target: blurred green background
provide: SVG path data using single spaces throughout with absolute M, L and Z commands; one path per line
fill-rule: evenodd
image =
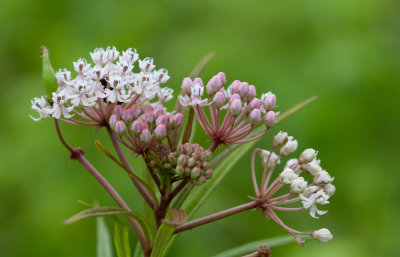
M 79 199 L 90 202 L 97 199 L 104 205 L 113 205 L 112 200 L 78 163 L 70 163 L 67 152 L 57 139 L 51 119 L 35 123 L 30 118 L 30 99 L 43 94 L 39 48 L 43 44 L 49 48 L 53 67 L 73 69 L 72 62 L 81 57 L 89 59 L 89 52 L 98 47 L 116 46 L 120 51 L 130 47 L 137 48 L 140 55 L 154 57 L 157 67 L 167 67 L 171 78 L 167 86 L 178 89 L 183 77 L 187 76 L 199 59 L 211 50 L 217 54 L 203 74 L 204 80 L 223 70 L 229 81 L 239 79 L 256 85 L 259 93 L 272 90 L 278 97 L 279 110 L 283 111 L 311 96 L 318 95 L 318 100 L 274 129 L 273 133 L 283 129 L 299 140 L 299 150 L 311 147 L 318 148 L 322 166 L 334 176 L 337 193 L 331 200 L 328 214 L 317 220 L 304 213 L 285 213 L 281 216 L 287 224 L 302 231 L 328 227 L 334 235 L 334 240 L 324 244 L 309 239 L 303 249 L 295 244 L 272 249 L 273 256 L 399 256 L 400 206 L 399 134 L 400 112 L 400 2 L 396 0 L 376 0 L 232 1 L 190 1 L 186 0 L 164 1 L 91 1 L 65 0 L 53 1 L 3 0 L 0 4 L 0 59 L 1 85 L 0 104 L 2 120 L 0 127 L 0 256 L 95 256 L 95 220 L 87 220 L 65 227 L 61 221 L 84 208 L 75 202 Z M 260 219 L 260 212 L 248 212 L 187 232 L 180 237 L 170 256 L 208 256 L 249 241 L 287 233 L 274 223 Z M 109 145 L 103 130 L 95 134 L 93 129 L 62 125 L 65 136 L 72 145 L 84 147 L 88 157 L 119 190 L 133 208 L 143 209 L 137 194 L 123 173 L 93 147 L 94 139 L 100 139 Z M 249 153 L 212 195 L 199 214 L 207 214 L 246 202 L 252 193 Z M 257 146 L 269 148 L 271 140 L 271 133 Z M 198 140 L 205 140 L 201 133 Z

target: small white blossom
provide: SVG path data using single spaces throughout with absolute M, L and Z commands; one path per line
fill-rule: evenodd
M 333 236 L 329 230 L 325 228 L 323 228 L 312 232 L 312 237 L 322 242 L 326 242 L 331 240 L 333 237 Z
M 292 193 L 297 193 L 295 194 L 302 193 L 303 193 L 307 186 L 307 182 L 305 181 L 303 177 L 298 177 L 291 182 L 290 187 Z
M 67 102 L 65 95 L 63 91 L 61 91 L 59 92 L 53 93 L 53 96 L 52 101 L 53 99 L 52 117 L 59 119 L 61 118 L 61 114 L 64 118 L 68 119 L 72 117 L 73 115 L 70 114 L 74 107 L 73 106 L 67 107 L 65 105 Z
M 268 165 L 268 169 L 269 167 L 270 169 L 275 166 L 275 165 L 280 163 L 279 157 L 278 157 L 273 151 L 271 155 L 270 152 L 266 150 L 262 150 L 260 153 L 260 158 L 261 156 L 262 160 L 264 166 Z
M 155 67 L 155 65 L 153 63 L 153 59 L 148 57 L 144 58 L 146 59 L 140 60 L 139 61 L 139 68 L 140 68 L 142 72 L 148 72 L 152 71 Z
M 314 160 L 314 161 L 304 164 L 301 165 L 301 168 L 309 173 L 315 177 L 323 171 L 320 165 L 319 166 L 320 161 L 318 161 Z
M 274 148 L 279 148 L 286 144 L 289 138 L 288 139 L 288 134 L 289 133 L 280 131 L 278 134 L 273 137 L 273 144 Z
M 313 183 L 317 185 L 325 185 L 332 182 L 333 180 L 333 179 L 329 174 L 329 173 L 324 170 L 323 171 L 318 174 L 318 175 L 314 177 Z
M 289 184 L 293 182 L 295 180 L 299 178 L 298 174 L 297 174 L 290 168 L 285 168 L 280 174 L 278 178 L 279 182 L 283 184 Z
M 38 121 L 45 118 L 50 116 L 52 113 L 52 109 L 47 107 L 47 103 L 43 96 L 40 98 L 35 98 L 32 100 L 31 101 L 32 105 L 32 109 L 38 112 L 39 113 L 39 117 L 38 118 L 34 118 L 34 117 L 30 115 L 30 119 L 31 117 L 34 121 Z
M 286 156 L 294 152 L 297 148 L 298 144 L 297 140 L 293 140 L 293 137 L 291 136 L 289 136 L 289 139 L 286 144 L 282 147 L 280 151 L 280 155 L 285 156 Z
M 299 158 L 299 162 L 302 164 L 309 163 L 313 161 L 316 157 L 317 153 L 314 149 L 310 148 L 303 151 Z
M 329 203 L 328 198 L 329 200 L 329 195 L 325 193 L 321 188 L 320 190 L 315 193 L 312 194 L 308 197 L 302 194 L 300 194 L 301 199 L 303 200 L 302 203 L 304 208 L 306 209 L 310 209 L 310 215 L 314 218 L 319 218 L 317 217 L 316 216 L 316 212 L 319 216 L 324 214 L 328 212 L 317 209 L 316 204 L 319 204 L 324 205 Z
M 91 51 L 90 55 L 92 59 L 96 66 L 100 66 L 101 67 L 105 62 L 106 64 L 107 59 L 106 58 L 106 54 L 103 48 L 97 48 L 92 52 Z

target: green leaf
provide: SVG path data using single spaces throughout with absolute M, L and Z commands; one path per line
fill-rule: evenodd
M 175 210 L 173 209 L 167 213 L 165 220 L 163 220 L 163 224 L 159 227 L 153 246 L 151 257 L 161 257 L 165 256 L 167 247 L 172 237 L 176 227 L 184 223 L 186 219 L 186 212 L 182 210 Z
M 116 248 L 118 256 L 119 257 L 131 257 L 131 252 L 129 238 L 129 227 L 122 224 L 118 222 L 115 222 L 114 235 L 114 241 Z
M 123 165 L 112 153 L 110 153 L 100 141 L 96 140 L 95 142 L 95 146 L 104 154 L 116 163 L 127 172 L 128 176 L 129 176 L 139 182 L 147 191 L 150 195 L 154 202 L 154 206 L 158 206 L 158 200 L 154 192 L 150 186 L 141 179 L 141 178 L 134 174 Z
M 109 231 L 105 222 L 104 218 L 98 216 L 97 221 L 97 257 L 113 257 L 111 240 Z
M 233 257 L 240 256 L 253 252 L 257 251 L 258 247 L 264 245 L 265 245 L 271 248 L 284 245 L 295 242 L 295 241 L 291 235 L 287 235 L 289 236 L 282 236 L 276 237 L 250 242 L 234 248 L 225 251 L 218 254 L 212 257 Z
M 134 253 L 133 257 L 143 257 L 143 252 L 141 247 L 140 242 L 137 242 Z
M 52 93 L 56 91 L 58 87 L 57 80 L 55 75 L 55 71 L 51 64 L 49 57 L 49 52 L 46 46 L 41 46 L 42 67 L 42 75 L 44 86 L 49 97 L 51 98 L 52 94 Z
M 80 212 L 68 219 L 63 222 L 63 224 L 70 224 L 83 219 L 93 217 L 98 217 L 109 216 L 113 217 L 115 215 L 122 215 L 129 216 L 136 220 L 139 224 L 145 236 L 148 241 L 146 242 L 152 242 L 153 236 L 150 226 L 143 216 L 141 214 L 134 212 L 129 212 L 123 209 L 115 207 L 97 207 L 95 208 L 87 209 Z

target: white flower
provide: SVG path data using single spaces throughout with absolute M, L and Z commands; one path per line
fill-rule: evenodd
M 316 176 L 322 172 L 322 168 L 320 166 L 320 161 L 315 159 L 314 161 L 304 164 L 301 165 L 301 168 L 309 173 L 315 177 Z
M 181 105 L 186 106 L 201 105 L 201 106 L 209 104 L 207 99 L 202 99 L 202 97 L 204 93 L 204 86 L 199 83 L 195 83 L 191 88 L 191 94 L 190 96 L 184 95 L 186 96 L 179 96 L 179 98 Z
M 79 73 L 80 77 L 81 76 L 85 73 L 90 69 L 90 64 L 87 64 L 87 61 L 84 59 L 80 58 L 78 61 L 74 62 L 73 63 L 75 71 Z
M 303 151 L 299 158 L 299 162 L 303 164 L 312 162 L 316 157 L 317 153 L 314 149 L 310 148 Z
M 295 180 L 299 178 L 298 174 L 297 174 L 290 168 L 285 168 L 280 174 L 278 178 L 279 182 L 283 184 L 289 184 L 293 182 Z
M 132 52 L 132 48 L 128 48 L 127 50 L 122 52 L 122 56 L 120 56 L 120 60 L 121 62 L 124 61 L 132 65 L 134 63 L 139 59 L 139 55 L 135 48 Z
M 329 230 L 325 228 L 324 228 L 317 230 L 313 231 L 312 236 L 314 238 L 322 242 L 326 242 L 332 239 L 333 237 L 333 236 Z
M 282 147 L 280 151 L 280 155 L 285 156 L 286 156 L 294 152 L 297 148 L 298 144 L 297 140 L 293 140 L 293 137 L 291 136 L 289 136 L 289 139 L 286 144 Z
M 304 192 L 304 191 L 307 187 L 307 183 L 304 179 L 303 177 L 298 177 L 291 182 L 290 187 L 292 193 L 300 193 Z
M 30 119 L 31 117 L 34 121 L 38 121 L 45 118 L 50 116 L 52 113 L 52 109 L 48 107 L 47 108 L 47 103 L 43 96 L 40 98 L 36 98 L 36 97 L 32 100 L 31 101 L 32 105 L 32 109 L 38 112 L 39 113 L 39 117 L 37 118 L 35 118 L 30 115 Z
M 61 91 L 59 92 L 53 93 L 53 99 L 52 97 L 53 102 L 52 117 L 59 119 L 61 118 L 61 115 L 67 119 L 71 118 L 74 115 L 69 114 L 73 109 L 74 107 L 72 106 L 68 107 L 64 106 L 67 102 L 66 98 L 65 100 L 65 95 L 63 91 Z
M 115 47 L 107 47 L 106 51 L 105 52 L 105 56 L 106 60 L 110 63 L 114 62 L 119 56 L 119 52 L 117 51 Z
M 266 150 L 262 150 L 260 153 L 260 158 L 261 156 L 262 160 L 264 166 L 268 165 L 268 168 L 271 168 L 275 166 L 275 165 L 280 163 L 279 157 L 273 152 L 272 153 L 270 156 L 270 152 Z M 268 159 L 269 157 L 269 161 Z
M 333 196 L 336 190 L 335 186 L 330 183 L 326 185 L 325 186 L 323 189 L 329 196 Z
M 158 83 L 162 84 L 166 83 L 169 79 L 170 78 L 167 71 L 165 69 L 161 69 L 157 71 L 155 71 L 153 72 L 153 76 L 155 81 L 160 82 Z
M 291 158 L 293 159 L 289 159 L 286 163 L 284 168 L 289 168 L 299 163 L 298 160 L 299 159 Z
M 106 58 L 106 54 L 103 48 L 96 48 L 92 53 L 91 51 L 90 55 L 93 61 L 96 65 L 101 67 L 107 60 Z
M 304 208 L 306 209 L 310 209 L 310 215 L 314 218 L 319 218 L 314 214 L 322 215 L 328 212 L 326 211 L 318 210 L 315 204 L 319 204 L 324 205 L 329 203 L 328 198 L 329 200 L 329 195 L 328 195 L 321 189 L 315 193 L 311 194 L 308 198 L 304 195 L 300 194 L 301 199 L 303 200 L 302 203 Z
M 96 104 L 97 98 L 94 94 L 94 91 L 91 86 L 86 83 L 81 84 L 75 88 L 74 92 L 67 97 L 74 106 L 78 106 L 81 104 L 84 106 L 93 106 Z
M 153 63 L 153 59 L 148 57 L 144 58 L 146 59 L 140 60 L 139 61 L 139 68 L 140 68 L 142 72 L 148 72 L 152 71 L 155 67 L 155 65 Z
M 329 174 L 329 173 L 324 170 L 323 171 L 318 174 L 318 175 L 314 177 L 313 183 L 317 185 L 325 185 L 330 183 L 334 180 L 333 179 Z

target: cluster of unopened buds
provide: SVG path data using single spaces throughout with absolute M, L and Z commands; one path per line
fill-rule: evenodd
M 204 91 L 204 86 L 203 82 L 200 78 L 196 78 L 192 81 L 189 77 L 183 80 L 182 87 L 184 94 L 179 97 L 180 101 L 183 106 L 191 106 L 201 126 L 208 135 L 212 138 L 213 142 L 209 150 L 213 151 L 218 145 L 225 144 L 238 144 L 252 141 L 262 137 L 267 131 L 267 129 L 261 133 L 250 138 L 246 138 L 254 128 L 265 122 L 267 128 L 273 125 L 278 114 L 273 111 L 276 104 L 276 96 L 270 92 L 262 95 L 261 99 L 256 98 L 256 88 L 248 83 L 237 80 L 233 81 L 231 85 L 225 89 L 226 77 L 224 73 L 220 72 L 209 80 L 206 86 L 207 97 L 203 99 Z M 204 110 L 208 108 L 209 119 Z M 221 112 L 225 117 L 220 118 Z
M 321 241 L 329 241 L 332 237 L 331 233 L 326 229 L 317 230 L 311 233 L 297 231 L 284 224 L 274 211 L 294 211 L 309 210 L 312 217 L 317 218 L 316 214 L 323 215 L 328 211 L 319 210 L 316 204 L 323 205 L 329 204 L 328 199 L 335 194 L 335 186 L 332 185 L 333 178 L 324 170 L 320 167 L 320 160 L 317 159 L 317 151 L 310 148 L 303 151 L 298 159 L 289 159 L 286 163 L 283 170 L 274 181 L 270 183 L 272 173 L 282 158 L 291 154 L 297 149 L 298 142 L 285 132 L 280 132 L 273 138 L 273 147 L 270 151 L 259 149 L 255 149 L 253 153 L 252 164 L 252 175 L 254 187 L 256 194 L 255 199 L 261 203 L 261 207 L 263 211 L 263 215 L 270 218 L 280 225 L 292 235 L 293 235 L 298 243 L 302 245 L 302 240 L 295 235 L 309 235 Z M 254 165 L 255 153 L 259 150 L 264 168 L 260 188 L 258 185 Z M 289 192 L 280 196 L 273 196 L 285 185 L 289 185 Z M 303 176 L 299 176 L 303 172 L 309 173 L 313 178 L 312 183 L 308 183 Z M 300 201 L 303 207 L 288 208 L 282 206 L 294 203 Z M 279 156 L 274 152 L 279 149 Z
M 201 78 L 194 76 L 183 80 L 178 101 L 181 105 L 173 112 L 168 112 L 163 104 L 172 98 L 173 89 L 160 86 L 170 79 L 165 69 L 156 70 L 151 58 L 140 59 L 136 50 L 128 49 L 121 53 L 112 46 L 106 49 L 99 48 L 90 53 L 93 65 L 82 58 L 72 64 L 77 75 L 73 79 L 69 70 L 62 69 L 50 76 L 50 82 L 54 78 L 56 86 L 49 97 L 44 96 L 32 99 L 32 109 L 38 112 L 39 117 L 33 119 L 37 121 L 49 117 L 54 118 L 57 133 L 62 142 L 71 153 L 71 158 L 79 160 L 110 194 L 119 206 L 126 211 L 132 211 L 115 190 L 86 159 L 82 150 L 68 145 L 61 133 L 58 121 L 79 125 L 106 127 L 115 150 L 119 158 L 115 157 L 101 145 L 100 150 L 127 171 L 136 188 L 154 213 L 153 223 L 157 231 L 166 219 L 168 213 L 172 212 L 171 204 L 176 196 L 182 193 L 182 202 L 186 199 L 183 189 L 189 194 L 194 186 L 200 186 L 213 180 L 214 168 L 223 158 L 214 158 L 216 147 L 233 144 L 242 144 L 259 139 L 276 123 L 276 96 L 270 92 L 263 94 L 257 99 L 256 87 L 246 82 L 235 80 L 225 88 L 227 82 L 225 74 L 221 72 L 212 77 L 205 86 Z M 283 158 L 291 154 L 297 149 L 298 142 L 285 132 L 279 132 L 273 139 L 272 147 L 269 151 L 256 148 L 253 152 L 251 162 L 251 172 L 255 193 L 252 202 L 184 223 L 174 223 L 174 234 L 247 210 L 261 209 L 264 217 L 272 219 L 290 233 L 301 246 L 303 242 L 299 235 L 308 235 L 320 241 L 328 241 L 333 237 L 328 229 L 321 229 L 310 232 L 303 232 L 292 229 L 283 223 L 276 213 L 278 211 L 295 211 L 308 210 L 313 218 L 328 212 L 317 208 L 317 205 L 326 205 L 335 192 L 335 188 L 332 184 L 333 179 L 320 165 L 316 150 L 310 148 L 303 151 L 298 158 L 288 160 L 278 176 L 271 175 Z M 152 187 L 136 175 L 120 145 L 123 145 L 137 156 L 142 157 L 150 174 L 149 183 L 158 189 L 158 194 L 154 193 Z M 194 117 L 213 143 L 205 149 L 202 145 L 191 142 L 190 136 Z M 151 256 L 154 241 L 148 242 L 144 234 L 145 228 L 128 217 L 138 238 L 145 257 Z M 255 157 L 259 151 L 264 169 L 261 176 L 261 183 L 257 182 Z M 252 256 L 270 256 L 269 247 L 263 246 Z M 288 185 L 289 192 L 276 196 L 277 191 Z M 301 202 L 302 207 L 284 207 L 297 202 Z M 312 176 L 312 183 L 307 182 L 303 175 Z M 52 70 L 47 54 L 47 70 Z M 134 65 L 138 62 L 139 69 L 135 72 Z M 186 119 L 184 106 L 189 112 Z

